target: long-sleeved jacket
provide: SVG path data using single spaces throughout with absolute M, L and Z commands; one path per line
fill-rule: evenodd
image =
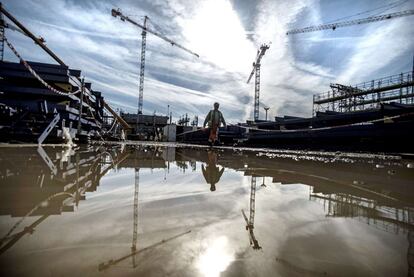
M 218 126 L 219 127 L 222 122 L 224 127 L 225 125 L 226 127 L 226 123 L 222 114 L 219 110 L 210 110 L 210 111 L 206 117 L 203 126 L 206 126 L 207 122 L 209 127 L 211 128 L 213 125 L 214 124 Z
M 219 182 L 220 179 L 223 174 L 224 170 L 224 167 L 221 169 L 215 165 L 208 164 L 205 168 L 203 164 L 202 167 L 202 172 L 205 179 L 208 184 L 214 185 Z

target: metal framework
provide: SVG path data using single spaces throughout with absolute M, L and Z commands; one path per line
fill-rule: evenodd
M 414 14 L 414 10 L 407 10 L 393 13 L 380 15 L 376 16 L 372 16 L 365 18 L 346 21 L 334 23 L 311 26 L 303 28 L 299 28 L 290 30 L 285 35 L 290 35 L 294 34 L 311 32 L 330 29 L 335 31 L 337 28 L 350 26 L 355 25 L 359 25 L 366 24 L 372 22 L 381 21 L 396 18 L 413 15 Z
M 383 103 L 397 102 L 403 104 L 414 104 L 414 84 L 413 75 L 414 71 L 397 74 L 366 82 L 351 86 L 339 84 L 331 84 L 331 90 L 327 92 L 314 95 L 313 98 L 313 113 L 327 111 L 343 112 L 358 111 L 380 107 L 379 106 Z
M 256 122 L 259 118 L 259 114 L 260 84 L 260 74 L 261 60 L 265 53 L 270 47 L 269 45 L 263 44 L 262 44 L 260 48 L 257 52 L 257 54 L 255 62 L 253 62 L 253 69 L 247 81 L 247 83 L 249 83 L 254 73 L 255 75 L 255 87 L 254 106 L 254 119 Z

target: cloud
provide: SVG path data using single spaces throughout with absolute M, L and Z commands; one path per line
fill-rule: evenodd
M 352 56 L 346 64 L 346 69 L 342 72 L 338 78 L 341 81 L 347 83 L 358 83 L 364 81 L 368 81 L 371 74 L 384 68 L 387 68 L 390 63 L 396 59 L 406 56 L 414 47 L 414 40 L 406 38 L 414 38 L 414 31 L 412 27 L 412 18 L 403 18 L 399 19 L 396 19 L 380 26 L 368 26 L 365 39 L 358 42 L 355 46 Z M 388 75 L 394 74 L 391 71 Z
M 291 23 L 304 14 L 308 14 L 316 23 L 319 19 L 319 14 L 317 1 L 303 1 L 280 2 L 270 1 L 263 1 L 260 10 L 263 11 L 256 24 L 256 28 L 260 41 L 265 42 L 272 41 L 270 48 L 263 59 L 262 66 L 262 78 L 261 101 L 263 104 L 270 107 L 269 114 L 270 118 L 274 116 L 282 116 L 282 112 L 292 115 L 305 116 L 310 116 L 311 112 L 312 91 L 318 90 L 323 88 L 324 81 L 332 77 L 330 69 L 313 63 L 298 61 L 294 54 L 293 48 L 291 43 L 291 37 L 286 36 L 286 32 L 290 27 Z M 302 51 L 306 51 L 310 46 L 305 46 Z M 305 90 L 308 94 L 302 94 Z M 260 112 L 264 113 L 262 108 Z

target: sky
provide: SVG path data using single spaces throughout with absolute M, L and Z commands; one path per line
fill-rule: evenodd
M 291 29 L 335 21 L 339 19 L 347 20 L 385 13 L 414 9 L 414 0 L 361 0 L 357 1 L 337 0 L 164 0 L 88 0 L 2 0 L 3 6 L 36 35 L 44 38 L 48 47 L 73 69 L 80 69 L 86 81 L 91 82 L 94 90 L 101 91 L 107 102 L 116 109 L 133 113 L 137 111 L 141 42 L 141 30 L 135 26 L 111 16 L 111 8 L 119 8 L 126 15 L 140 23 L 146 14 L 150 19 L 149 28 L 155 30 L 200 55 L 200 59 L 148 33 L 147 38 L 143 110 L 145 114 L 167 115 L 168 104 L 175 120 L 186 113 L 191 118 L 197 115 L 201 123 L 215 101 L 220 103 L 220 109 L 228 123 L 238 123 L 253 118 L 254 80 L 246 84 L 258 49 L 262 43 L 271 44 L 261 63 L 260 118 L 264 120 L 265 114 L 263 107 L 270 106 L 269 117 L 289 115 L 309 117 L 312 113 L 312 95 L 329 91 L 329 83 L 353 84 L 412 70 L 414 47 L 414 16 L 410 16 L 358 26 L 287 36 L 286 32 Z M 56 63 L 29 39 L 18 32 L 6 30 L 6 36 L 26 60 Z M 18 61 L 12 52 L 5 49 L 5 60 Z M 394 3 L 401 4 L 393 8 L 385 6 Z

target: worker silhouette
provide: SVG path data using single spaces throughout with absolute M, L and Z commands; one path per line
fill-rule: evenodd
M 202 172 L 205 179 L 208 184 L 210 184 L 210 191 L 215 191 L 216 189 L 215 185 L 218 183 L 224 171 L 224 167 L 220 170 L 218 166 L 216 165 L 217 163 L 217 154 L 213 151 L 208 151 L 208 159 L 206 167 L 205 168 L 203 163 L 202 168 Z
M 214 105 L 214 109 L 209 112 L 205 119 L 203 126 L 205 128 L 207 124 L 210 131 L 208 142 L 212 146 L 217 143 L 218 137 L 218 127 L 219 129 L 221 122 L 225 128 L 226 127 L 226 123 L 222 114 L 218 109 L 219 107 L 219 103 L 215 101 Z

